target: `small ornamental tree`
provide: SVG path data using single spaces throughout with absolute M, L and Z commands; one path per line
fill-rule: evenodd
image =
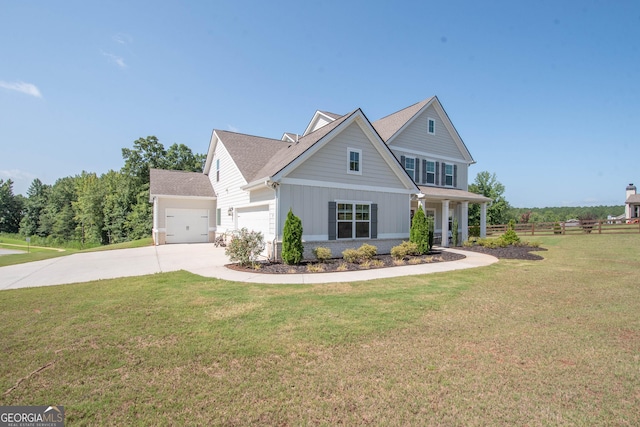
M 283 230 L 282 253 L 282 259 L 287 264 L 298 264 L 302 261 L 304 248 L 303 249 L 302 238 L 303 229 L 301 220 L 293 214 L 291 208 L 287 215 Z
M 459 238 L 458 231 L 459 225 L 458 218 L 454 217 L 452 224 L 452 245 L 456 248 L 459 244 Z
M 417 211 L 414 215 L 410 231 L 410 242 L 415 243 L 418 247 L 418 254 L 426 254 L 430 252 L 429 239 L 429 225 L 421 205 L 419 206 Z
M 225 249 L 225 253 L 232 262 L 239 262 L 241 265 L 246 266 L 253 264 L 264 249 L 265 245 L 262 232 L 250 231 L 246 228 L 242 228 L 241 230 L 234 231 L 230 240 Z

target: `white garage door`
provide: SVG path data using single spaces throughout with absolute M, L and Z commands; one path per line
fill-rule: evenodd
M 191 243 L 208 242 L 209 212 L 207 209 L 184 209 L 170 208 L 166 210 L 166 243 Z
M 269 207 L 266 205 L 262 206 L 258 206 L 249 208 L 237 208 L 237 229 L 246 228 L 249 230 L 258 231 L 262 233 L 265 240 L 266 240 L 269 233 Z

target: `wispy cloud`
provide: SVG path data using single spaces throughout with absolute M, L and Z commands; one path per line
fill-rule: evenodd
M 114 63 L 121 68 L 127 68 L 127 66 L 123 58 L 119 56 L 109 53 L 103 51 L 102 54 L 103 56 L 107 57 L 110 61 Z
M 12 82 L 0 81 L 0 88 L 17 91 L 25 94 L 33 96 L 38 98 L 42 98 L 42 95 L 38 87 L 30 83 L 20 82 Z
M 124 33 L 118 33 L 111 37 L 117 43 L 125 45 L 133 42 L 133 38 L 128 34 Z
M 232 132 L 237 133 L 239 132 L 239 129 L 236 127 L 230 124 L 226 125 L 228 126 L 228 130 Z

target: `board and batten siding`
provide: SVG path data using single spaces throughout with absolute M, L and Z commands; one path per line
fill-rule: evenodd
M 282 184 L 280 188 L 280 200 L 279 223 L 283 225 L 290 207 L 295 215 L 302 219 L 303 231 L 303 238 L 307 240 L 328 240 L 328 201 L 358 201 L 374 203 L 378 206 L 378 239 L 389 238 L 408 237 L 411 203 L 409 194 L 401 194 L 390 192 L 368 191 L 349 189 L 340 189 L 300 185 Z M 280 237 L 283 230 L 279 230 Z
M 235 229 L 235 215 L 228 215 L 228 211 L 230 207 L 236 209 L 250 203 L 249 193 L 240 188 L 247 184 L 222 142 L 218 141 L 215 151 L 211 169 L 209 175 L 214 191 L 217 196 L 217 208 L 221 209 L 221 225 L 217 227 L 218 233 Z M 220 158 L 220 180 L 216 181 L 216 160 Z M 213 215 L 215 225 L 215 212 Z
M 462 163 L 466 164 L 465 159 L 451 135 L 449 133 L 440 117 L 432 105 L 415 119 L 404 131 L 391 141 L 390 148 L 400 150 L 404 148 L 413 152 L 424 152 L 439 157 L 443 157 L 451 159 L 459 159 Z M 428 118 L 434 119 L 435 123 L 435 135 L 428 134 Z
M 317 152 L 286 176 L 291 178 L 320 181 L 324 182 L 329 181 L 347 184 L 374 186 L 386 188 L 406 189 L 404 185 L 391 169 L 387 163 L 376 149 L 357 123 L 352 123 Z M 348 163 L 348 148 L 361 150 L 361 175 L 347 173 Z

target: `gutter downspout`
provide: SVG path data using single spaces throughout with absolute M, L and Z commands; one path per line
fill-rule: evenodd
M 276 262 L 277 260 L 277 245 L 279 226 L 278 222 L 279 220 L 280 189 L 279 183 L 275 182 L 271 182 L 271 187 L 273 188 L 275 195 L 275 217 L 274 224 L 275 222 L 274 238 L 272 243 L 273 253 L 272 252 L 273 261 Z

